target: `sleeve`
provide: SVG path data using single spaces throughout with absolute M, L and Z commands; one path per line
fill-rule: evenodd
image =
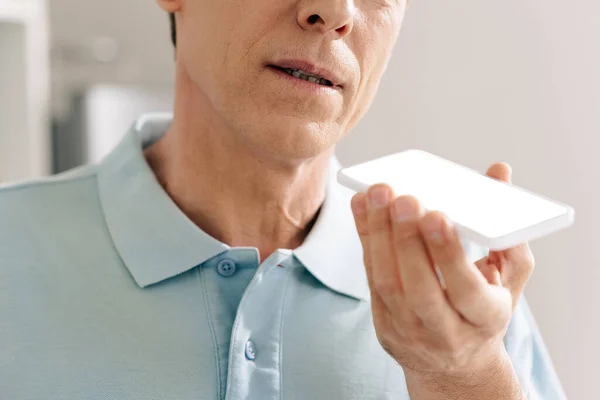
M 538 328 L 526 300 L 522 298 L 516 308 L 506 334 L 504 343 L 520 381 L 522 388 L 530 400 L 565 400 L 566 397 Z
M 515 310 L 504 339 L 505 346 L 518 376 L 522 387 L 527 396 L 528 400 L 566 400 L 566 396 L 557 375 L 537 325 L 525 298 L 521 298 Z M 488 255 L 488 250 L 473 243 L 465 240 L 463 244 L 469 258 L 473 262 Z

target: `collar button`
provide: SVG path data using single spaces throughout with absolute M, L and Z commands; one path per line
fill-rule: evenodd
M 229 277 L 235 274 L 236 270 L 236 265 L 234 261 L 230 259 L 224 259 L 219 262 L 217 266 L 217 270 L 220 275 L 225 277 Z

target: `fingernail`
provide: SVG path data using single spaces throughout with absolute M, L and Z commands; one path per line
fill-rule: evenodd
M 434 243 L 443 243 L 447 239 L 452 228 L 452 223 L 449 219 L 442 215 L 442 219 L 430 220 L 428 224 L 425 228 L 425 234 L 428 238 L 428 239 Z
M 441 244 L 439 243 L 443 243 L 444 239 L 441 229 L 436 231 L 429 230 L 426 235 L 431 242 Z
M 379 208 L 385 206 L 389 203 L 390 196 L 389 191 L 386 187 L 377 186 L 379 187 L 374 188 L 369 191 L 369 208 Z
M 401 198 L 395 201 L 394 206 L 394 214 L 396 221 L 401 222 L 418 216 L 419 211 L 418 206 L 415 202 L 404 199 Z

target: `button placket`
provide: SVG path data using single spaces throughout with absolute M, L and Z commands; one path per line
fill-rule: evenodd
M 226 396 L 226 400 L 232 400 L 231 393 L 237 393 L 244 387 L 254 388 L 248 394 L 249 398 L 256 398 L 258 387 L 262 388 L 261 396 L 265 396 L 265 388 L 269 387 L 271 392 L 267 397 L 278 397 L 281 389 L 278 385 L 272 386 L 273 373 L 278 374 L 280 369 L 279 361 L 280 357 L 280 327 L 284 301 L 290 276 L 290 268 L 286 268 L 285 261 L 291 256 L 291 251 L 278 251 L 261 264 L 254 278 L 246 290 L 239 306 L 232 333 Z

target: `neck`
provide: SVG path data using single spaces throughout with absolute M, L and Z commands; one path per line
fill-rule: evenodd
M 219 116 L 203 94 L 177 84 L 173 123 L 169 131 L 157 142 L 145 151 L 146 158 L 162 186 L 177 205 L 198 227 L 216 239 L 233 247 L 257 247 L 262 261 L 279 248 L 294 249 L 301 245 L 312 227 L 324 200 L 330 158 L 333 150 L 311 159 L 284 160 L 244 143 L 240 143 L 235 134 Z

